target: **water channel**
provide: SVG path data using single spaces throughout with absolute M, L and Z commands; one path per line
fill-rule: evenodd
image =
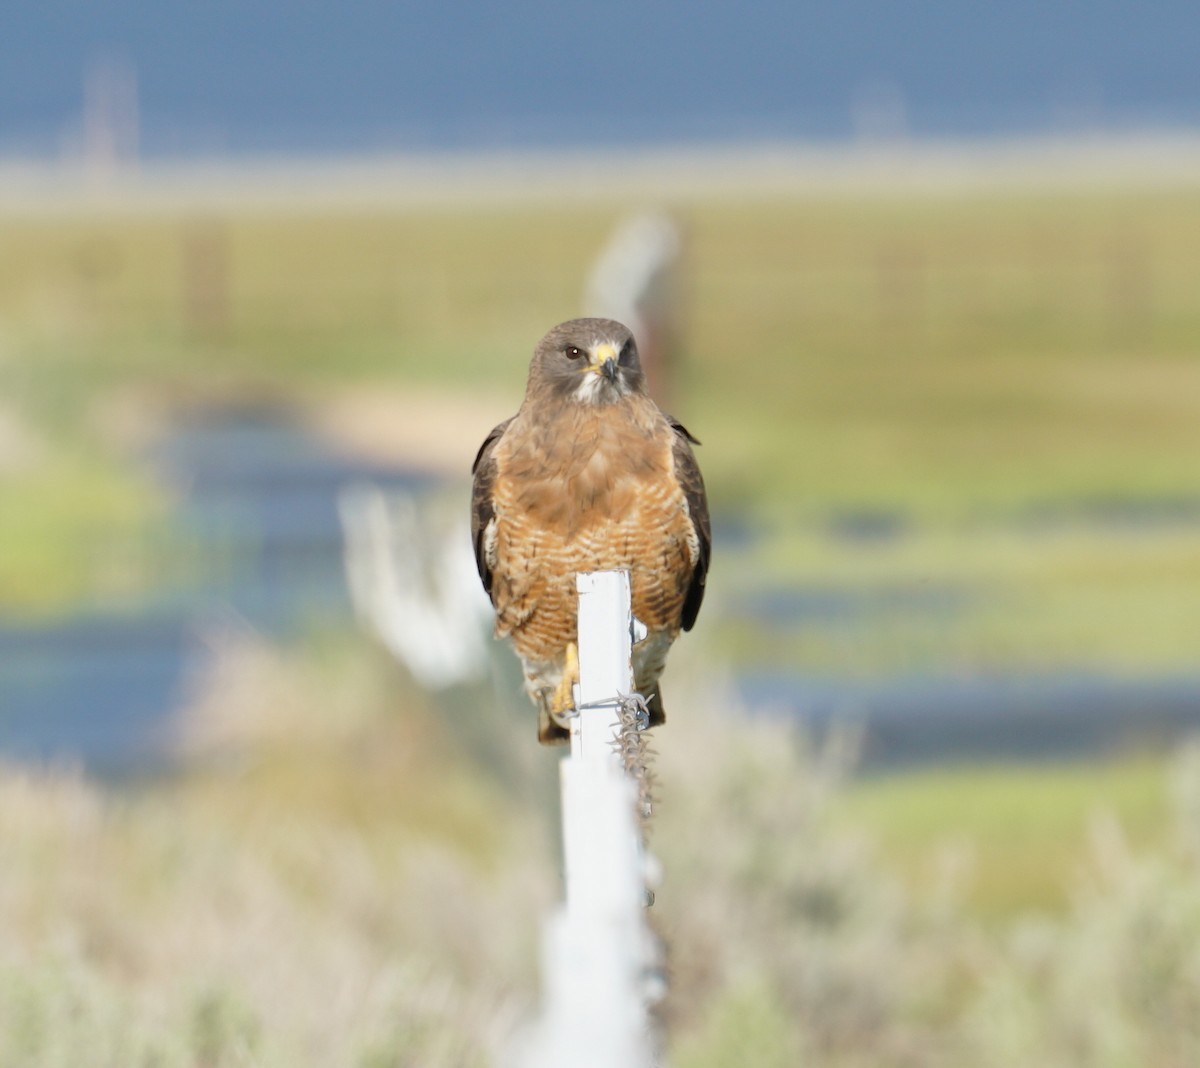
M 168 724 L 206 667 L 206 634 L 231 617 L 284 641 L 318 618 L 325 625 L 354 625 L 345 577 L 338 497 L 347 485 L 369 483 L 388 493 L 421 493 L 437 484 L 431 474 L 346 457 L 276 411 L 213 413 L 179 426 L 143 459 L 177 498 L 178 565 L 157 594 L 132 611 L 91 610 L 44 626 L 0 621 L 0 757 L 21 760 L 78 762 L 98 775 L 126 775 L 161 764 Z M 1170 739 L 1200 728 L 1200 672 L 1129 678 L 1077 669 L 1030 676 L 933 673 L 863 679 L 775 671 L 742 674 L 736 685 L 747 708 L 797 718 L 818 732 L 843 722 L 864 728 L 864 760 L 868 765 L 896 766 L 985 757 L 1023 759 L 1087 754 L 1130 740 Z M 881 611 L 947 614 L 970 610 L 969 595 L 953 590 L 890 594 L 883 605 L 857 593 L 765 594 L 728 605 L 729 611 L 787 623 L 801 613 L 805 627 L 844 626 L 847 618 Z M 862 537 L 861 524 L 852 524 L 845 537 Z M 748 536 L 731 525 L 734 543 Z M 1139 522 L 1121 512 L 1115 522 Z

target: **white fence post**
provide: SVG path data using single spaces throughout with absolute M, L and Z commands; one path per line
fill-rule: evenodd
M 655 1059 L 646 1002 L 647 972 L 654 959 L 652 938 L 644 921 L 646 879 L 637 809 L 638 787 L 626 771 L 616 743 L 621 733 L 620 696 L 631 693 L 631 618 L 629 573 L 622 571 L 579 574 L 579 714 L 571 725 L 571 753 L 561 763 L 566 902 L 548 922 L 544 943 L 543 980 L 545 987 L 543 1016 L 534 1035 L 532 1068 L 649 1068 Z

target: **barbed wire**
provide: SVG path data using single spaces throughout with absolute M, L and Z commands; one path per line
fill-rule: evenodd
M 614 748 L 620 757 L 626 773 L 636 784 L 636 809 L 640 825 L 644 836 L 647 824 L 653 812 L 653 789 L 655 782 L 651 764 L 654 753 L 647 741 L 646 731 L 650 723 L 649 709 L 644 697 L 638 693 L 617 694 L 617 703 L 619 730 L 613 741 Z

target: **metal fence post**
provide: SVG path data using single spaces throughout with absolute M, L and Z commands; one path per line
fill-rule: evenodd
M 579 574 L 579 713 L 571 727 L 571 753 L 561 763 L 566 902 L 549 921 L 544 939 L 544 1011 L 534 1039 L 531 1064 L 538 1068 L 647 1068 L 653 1063 L 653 1045 L 646 1003 L 646 970 L 653 956 L 651 937 L 645 925 L 645 868 L 637 812 L 637 787 L 625 771 L 616 743 L 620 733 L 620 697 L 631 693 L 631 618 L 629 573 L 623 571 Z

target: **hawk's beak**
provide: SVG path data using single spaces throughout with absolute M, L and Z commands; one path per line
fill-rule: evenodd
M 618 371 L 618 354 L 612 345 L 606 343 L 598 346 L 592 353 L 592 357 L 588 370 L 604 376 L 610 383 L 615 382 Z

